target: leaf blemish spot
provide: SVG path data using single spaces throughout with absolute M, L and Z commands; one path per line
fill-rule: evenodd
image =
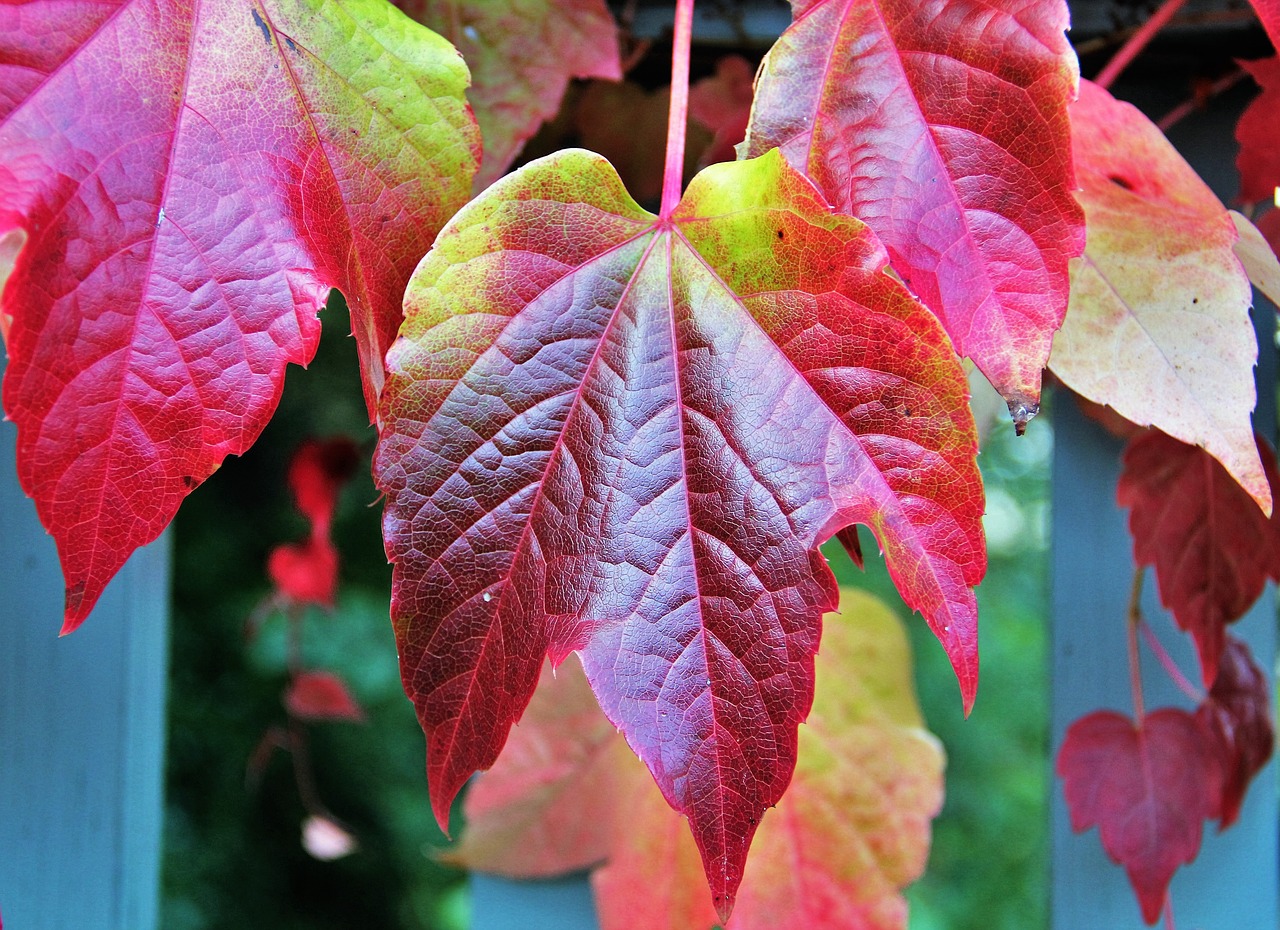
M 250 13 L 255 24 L 261 31 L 268 46 L 271 46 L 271 31 L 264 20 L 255 8 Z
M 1108 176 L 1108 180 L 1120 187 L 1128 191 L 1133 191 L 1134 187 L 1132 183 L 1126 179 L 1118 175 L 1113 174 Z

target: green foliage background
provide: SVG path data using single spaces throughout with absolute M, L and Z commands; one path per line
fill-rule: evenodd
M 390 577 L 380 539 L 377 497 L 366 462 L 341 499 L 334 532 L 343 559 L 338 609 L 331 615 L 312 609 L 305 622 L 305 661 L 341 673 L 369 714 L 368 725 L 333 723 L 310 726 L 310 745 L 320 796 L 359 835 L 360 852 L 331 864 L 312 860 L 299 844 L 303 811 L 288 754 L 276 752 L 256 789 L 246 785 L 246 765 L 268 726 L 284 724 L 285 628 L 278 615 L 250 642 L 245 622 L 271 590 L 263 567 L 273 545 L 303 537 L 307 527 L 292 507 L 284 477 L 292 451 L 307 436 L 349 435 L 371 453 L 374 437 L 365 415 L 345 306 L 337 295 L 325 313 L 323 345 L 309 370 L 292 369 L 280 410 L 256 446 L 243 459 L 231 459 L 183 506 L 176 527 L 166 826 L 161 926 L 169 930 L 351 930 L 466 930 L 469 910 L 464 874 L 435 863 L 432 852 L 447 842 L 436 827 L 427 803 L 422 735 L 399 683 L 394 642 L 387 617 Z M 911 623 L 923 711 L 948 751 L 947 795 L 927 876 L 910 891 L 913 930 L 1036 930 L 1047 923 L 1047 696 L 1045 608 L 1047 481 L 1052 428 L 1044 417 L 1019 441 L 1003 422 L 996 425 L 980 459 L 989 495 L 991 570 L 980 592 L 983 680 L 973 717 L 963 720 L 957 686 L 944 654 L 921 621 Z M 900 603 L 865 531 L 868 571 L 858 574 L 838 546 L 827 553 L 841 581 L 870 587 L 892 604 Z

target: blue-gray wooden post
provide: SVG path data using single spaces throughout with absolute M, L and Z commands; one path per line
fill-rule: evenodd
M 1071 398 L 1058 395 L 1053 416 L 1055 435 L 1052 523 L 1052 749 L 1056 752 L 1071 721 L 1102 707 L 1133 714 L 1128 671 L 1126 617 L 1133 576 L 1132 544 L 1127 532 L 1127 516 L 1114 501 L 1122 444 L 1081 414 Z M 1278 926 L 1277 787 L 1274 760 L 1254 779 L 1237 824 L 1220 835 L 1208 823 L 1198 860 L 1176 874 L 1170 887 L 1177 926 L 1207 930 L 1273 930 Z M 1134 896 L 1122 870 L 1106 858 L 1095 829 L 1079 836 L 1072 833 L 1058 778 L 1051 781 L 1052 829 L 1052 930 L 1136 930 L 1143 926 Z M 1236 113 L 1223 107 L 1170 134 L 1186 158 L 1228 203 L 1236 188 L 1228 143 Z M 1256 426 L 1274 444 L 1276 437 L 1276 375 L 1275 308 L 1255 292 L 1254 320 L 1260 348 Z M 1276 592 L 1269 585 L 1261 600 L 1230 632 L 1246 641 L 1275 690 Z M 1141 607 L 1150 624 L 1191 681 L 1199 681 L 1198 665 L 1187 636 L 1178 632 L 1159 603 L 1152 572 L 1148 573 Z M 1147 708 L 1190 705 L 1143 646 L 1143 677 Z
M 89 620 L 74 634 L 60 638 L 63 586 L 54 545 L 37 520 L 33 504 L 20 491 L 14 468 L 15 427 L 9 422 L 0 424 L 0 910 L 6 930 L 154 930 L 157 924 L 162 801 L 169 555 L 165 539 L 139 551 L 108 588 Z

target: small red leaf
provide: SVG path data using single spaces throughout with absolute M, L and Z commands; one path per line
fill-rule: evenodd
M 327 536 L 341 487 L 354 476 L 361 455 L 354 442 L 343 436 L 324 440 L 308 439 L 299 446 L 289 466 L 288 481 L 299 510 L 311 520 L 315 534 Z
M 1180 709 L 1164 708 L 1147 715 L 1140 728 L 1129 718 L 1114 712 L 1098 711 L 1076 721 L 1068 730 L 1057 760 L 1057 774 L 1064 779 L 1064 791 L 1073 830 L 1081 832 L 1098 825 L 1104 849 L 1112 860 L 1124 867 L 1137 895 L 1145 922 L 1152 925 L 1159 919 L 1170 880 L 1178 867 L 1195 859 L 1202 841 L 1203 821 L 1217 810 L 1223 777 L 1211 749 L 1212 739 L 1196 716 Z
M 1240 146 L 1236 164 L 1241 178 L 1240 200 L 1249 203 L 1271 203 L 1280 184 L 1280 55 L 1265 59 L 1240 63 L 1262 89 L 1262 93 L 1251 102 L 1239 119 L 1235 133 Z
M 1203 450 L 1153 431 L 1132 441 L 1126 449 L 1116 495 L 1120 505 L 1131 509 L 1129 523 L 1134 542 L 1134 556 L 1139 565 L 1154 565 L 1161 601 L 1172 613 L 1179 626 L 1195 637 L 1205 686 L 1214 684 L 1227 624 L 1241 618 L 1260 594 L 1267 578 L 1280 579 L 1280 522 L 1264 516 L 1252 499 L 1213 457 Z M 1265 473 L 1273 489 L 1279 486 L 1274 455 L 1260 437 L 1258 447 Z
M 1261 216 L 1256 225 L 1275 254 L 1280 258 L 1280 207 L 1269 210 Z
M 1224 777 L 1220 809 L 1216 814 L 1220 819 L 1220 831 L 1236 821 L 1249 783 L 1265 764 L 1273 749 L 1274 737 L 1271 693 L 1265 674 L 1255 663 L 1247 644 L 1229 636 L 1222 655 L 1218 675 L 1206 700 L 1196 711 L 1208 730 L 1217 737 L 1219 761 Z
M 280 595 L 297 604 L 309 603 L 332 608 L 337 587 L 338 567 L 338 553 L 326 537 L 313 536 L 301 543 L 291 543 L 274 547 L 268 559 L 268 573 Z
M 284 703 L 290 714 L 302 720 L 313 721 L 341 720 L 363 722 L 365 718 L 364 711 L 354 699 L 343 680 L 334 673 L 325 671 L 307 671 L 295 675 L 284 697 Z

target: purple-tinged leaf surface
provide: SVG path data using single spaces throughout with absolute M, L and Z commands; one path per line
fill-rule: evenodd
M 977 683 L 976 613 L 972 590 L 986 569 L 980 522 L 983 503 L 964 373 L 937 321 L 885 272 L 886 255 L 865 225 L 832 213 L 815 190 L 777 156 L 712 167 L 697 177 L 670 221 L 659 220 L 635 205 L 603 158 L 572 150 L 534 163 L 493 186 L 452 220 L 410 282 L 401 338 L 392 349 L 375 477 L 387 495 L 384 534 L 395 571 L 392 609 L 405 685 L 427 734 L 429 779 L 439 820 L 470 773 L 492 764 L 533 691 L 544 654 L 557 662 L 577 650 L 604 711 L 651 770 L 671 806 L 689 817 L 719 911 L 728 914 L 758 818 L 782 795 L 795 763 L 797 726 L 809 710 L 820 616 L 835 604 L 835 583 L 816 546 L 851 522 L 872 527 L 906 603 L 922 612 L 952 658 L 967 709 Z

